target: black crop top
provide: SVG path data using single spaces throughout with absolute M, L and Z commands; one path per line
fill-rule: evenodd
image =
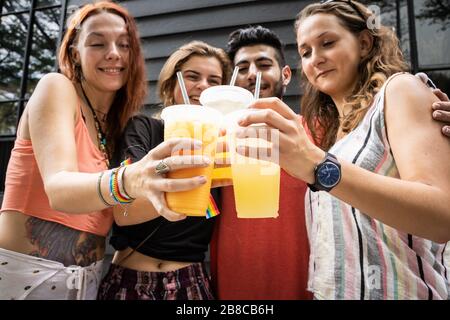
M 195 262 L 203 261 L 212 235 L 215 218 L 208 219 L 201 217 L 188 217 L 182 221 L 170 222 L 163 217 L 159 217 L 140 224 L 125 226 L 119 226 L 114 223 L 110 243 L 117 250 L 122 250 L 128 247 L 135 249 L 149 234 L 153 232 L 152 236 L 136 250 L 145 255 L 160 259 L 172 261 Z M 155 147 L 163 141 L 164 133 L 163 122 L 146 115 L 142 114 L 130 119 L 116 149 L 117 151 L 111 162 L 113 166 L 118 166 L 120 162 L 128 157 L 134 162 L 139 160 Z M 217 194 L 213 194 L 217 202 Z

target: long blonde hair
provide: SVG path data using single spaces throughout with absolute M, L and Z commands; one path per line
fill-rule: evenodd
M 217 59 L 220 63 L 222 71 L 222 84 L 228 83 L 231 71 L 231 63 L 227 55 L 223 49 L 217 48 L 201 41 L 192 41 L 180 47 L 180 48 L 173 52 L 164 65 L 160 73 L 158 81 L 158 92 L 161 100 L 165 106 L 167 106 L 175 104 L 174 95 L 174 90 L 177 80 L 176 74 L 181 68 L 185 62 L 189 60 L 192 56 L 213 57 Z
M 357 36 L 362 30 L 368 30 L 373 38 L 373 47 L 369 54 L 361 60 L 358 72 L 358 81 L 351 95 L 346 98 L 346 107 L 351 111 L 343 117 L 341 130 L 345 133 L 352 131 L 361 121 L 372 103 L 375 96 L 389 76 L 398 72 L 405 71 L 409 69 L 403 57 L 396 34 L 390 29 L 384 26 L 368 29 L 366 21 L 371 17 L 370 11 L 363 5 L 355 1 L 351 4 L 343 1 L 336 1 L 323 4 L 312 4 L 304 8 L 296 17 L 295 28 L 297 32 L 301 24 L 306 18 L 320 13 L 333 15 L 337 17 L 342 26 Z M 338 130 L 340 126 L 340 121 L 337 109 L 330 96 L 321 92 L 310 84 L 302 69 L 302 84 L 304 88 L 304 93 L 301 104 L 302 113 L 315 141 L 322 149 L 327 150 L 335 143 Z

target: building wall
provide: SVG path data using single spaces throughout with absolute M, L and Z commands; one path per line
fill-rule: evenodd
M 243 27 L 254 24 L 260 24 L 273 30 L 279 35 L 286 47 L 286 60 L 294 71 L 293 79 L 286 92 L 285 100 L 294 110 L 299 111 L 299 89 L 297 73 L 295 71 L 298 62 L 293 25 L 296 13 L 311 1 L 289 1 L 221 0 L 194 0 L 188 1 L 178 0 L 155 1 L 151 0 L 130 0 L 121 2 L 131 13 L 136 18 L 142 41 L 143 50 L 145 55 L 149 88 L 149 94 L 146 105 L 150 106 L 159 102 L 156 92 L 156 86 L 159 73 L 168 56 L 181 45 L 192 40 L 201 40 L 218 47 L 225 48 L 226 43 L 229 33 L 237 28 Z M 87 2 L 76 0 L 70 0 L 68 7 Z

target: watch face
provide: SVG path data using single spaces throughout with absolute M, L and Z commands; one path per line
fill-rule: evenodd
M 329 188 L 333 187 L 339 182 L 340 178 L 340 170 L 336 164 L 331 162 L 325 162 L 320 168 L 317 173 L 318 182 L 323 186 L 327 188 Z

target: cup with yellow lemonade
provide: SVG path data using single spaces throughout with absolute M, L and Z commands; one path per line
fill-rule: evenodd
M 224 121 L 227 127 L 227 142 L 230 150 L 231 166 L 232 175 L 236 208 L 238 218 L 278 218 L 279 202 L 280 179 L 279 154 L 277 148 L 279 139 L 278 130 L 271 129 L 264 125 L 254 125 L 247 127 L 245 138 L 240 138 L 236 135 L 237 123 L 241 118 L 250 113 L 256 111 L 253 109 L 243 109 L 227 114 Z M 235 152 L 238 147 L 247 150 L 244 154 Z
M 172 155 L 189 154 L 200 154 L 208 157 L 214 159 L 219 128 L 222 118 L 221 112 L 208 107 L 189 105 L 175 105 L 164 108 L 160 116 L 164 121 L 164 140 L 175 138 L 191 138 L 202 141 L 202 146 L 201 150 L 173 150 Z M 214 163 L 212 162 L 208 167 L 183 169 L 169 172 L 168 178 L 188 178 L 201 175 L 207 177 L 207 183 L 197 188 L 187 191 L 166 193 L 166 199 L 168 206 L 171 210 L 191 216 L 205 216 L 208 207 L 212 173 Z

